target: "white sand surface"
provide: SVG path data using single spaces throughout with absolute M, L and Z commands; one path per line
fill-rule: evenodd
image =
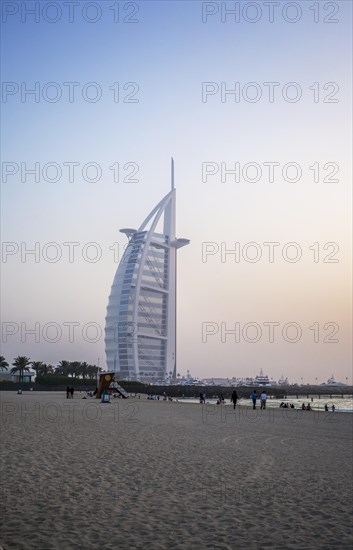
M 82 399 L 83 395 L 77 392 L 72 400 L 59 393 L 30 392 L 20 395 L 10 392 L 1 392 L 1 525 L 0 544 L 5 550 L 138 549 L 300 549 L 343 550 L 352 548 L 352 415 L 273 409 L 259 412 L 243 407 L 234 413 L 233 408 L 158 401 L 113 399 L 111 404 L 102 404 L 94 399 Z

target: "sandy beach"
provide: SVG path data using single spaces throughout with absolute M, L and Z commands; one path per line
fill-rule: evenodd
M 1 529 L 0 544 L 5 550 L 137 549 L 290 549 L 350 549 L 352 545 L 352 415 L 306 411 L 271 409 L 253 411 L 245 406 L 234 411 L 231 406 L 202 405 L 157 401 L 112 399 L 111 404 L 103 404 L 94 399 L 82 399 L 84 394 L 76 393 L 73 399 L 66 399 L 66 394 L 35 392 L 18 395 L 12 392 L 1 392 Z

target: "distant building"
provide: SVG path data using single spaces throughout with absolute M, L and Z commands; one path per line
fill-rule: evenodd
M 16 383 L 20 382 L 20 375 L 17 373 L 13 374 L 10 370 L 8 371 L 2 368 L 0 368 L 0 382 L 5 381 L 16 382 Z M 35 374 L 30 372 L 26 372 L 23 374 L 22 381 L 24 383 L 30 383 L 32 382 L 32 378 Z
M 153 209 L 137 230 L 128 228 L 120 230 L 128 237 L 128 245 L 120 262 L 112 285 L 107 308 L 105 331 L 105 343 L 106 359 L 108 370 L 116 372 L 119 379 L 138 380 L 152 382 L 165 380 L 168 376 L 176 380 L 176 254 L 178 249 L 190 243 L 188 239 L 176 239 L 175 228 L 176 192 L 174 186 L 174 168 L 172 159 L 172 181 L 171 190 Z M 162 226 L 158 232 L 157 226 Z

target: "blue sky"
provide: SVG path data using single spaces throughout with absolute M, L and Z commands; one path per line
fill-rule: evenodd
M 3 284 L 2 289 L 3 321 L 18 326 L 18 333 L 2 338 L 2 353 L 10 360 L 20 353 L 45 362 L 80 359 L 105 365 L 103 338 L 89 343 L 82 336 L 82 327 L 92 322 L 103 328 L 106 304 L 115 269 L 113 248 L 122 252 L 125 238 L 116 230 L 121 227 L 137 226 L 169 188 L 169 166 L 171 154 L 175 157 L 177 196 L 177 227 L 179 235 L 191 239 L 191 244 L 179 253 L 179 299 L 178 354 L 180 372 L 191 370 L 196 376 L 243 376 L 256 374 L 261 367 L 276 379 L 284 372 L 291 380 L 327 379 L 333 372 L 339 379 L 351 378 L 349 293 L 350 289 L 351 105 L 351 3 L 337 1 L 338 13 L 331 16 L 327 3 L 319 2 L 319 22 L 314 24 L 313 2 L 294 2 L 303 15 L 296 24 L 284 20 L 282 1 L 271 24 L 263 1 L 255 3 L 262 16 L 257 23 L 248 23 L 241 14 L 239 23 L 221 21 L 222 2 L 208 2 L 208 7 L 219 11 L 202 23 L 203 2 L 119 2 L 120 15 L 128 18 L 137 5 L 136 23 L 113 22 L 112 2 L 98 2 L 102 17 L 95 23 L 86 22 L 82 14 L 93 17 L 84 1 L 76 8 L 74 23 L 70 23 L 62 2 L 53 4 L 62 8 L 62 19 L 48 24 L 41 1 L 37 24 L 30 15 L 21 23 L 21 5 L 17 2 L 2 3 L 20 8 L 16 14 L 2 17 L 2 82 L 32 88 L 39 82 L 39 101 L 19 93 L 2 98 L 2 162 L 32 167 L 39 162 L 40 182 L 19 171 L 2 182 L 2 239 L 20 250 L 2 261 Z M 258 343 L 221 341 L 221 331 L 202 343 L 202 330 L 207 322 L 226 325 L 256 323 L 262 327 L 262 337 Z M 220 92 L 202 102 L 202 82 L 224 83 L 228 89 L 255 81 L 263 94 L 257 104 L 243 100 L 222 102 Z M 264 254 L 260 262 L 222 260 L 220 252 L 202 261 L 203 242 L 230 247 L 256 241 Z M 221 162 L 230 167 L 256 161 L 263 170 L 260 182 L 220 180 Z M 272 264 L 266 259 L 264 242 L 297 243 L 304 253 L 297 263 L 283 260 L 281 253 Z M 281 175 L 282 166 L 293 161 L 302 168 L 302 178 L 296 183 L 285 181 Z M 297 322 L 303 331 L 297 344 L 284 341 L 281 330 L 289 322 Z M 302 98 L 294 104 L 283 99 L 282 89 L 292 81 L 302 90 Z M 86 182 L 81 170 L 88 162 L 100 165 L 102 173 L 98 182 Z M 48 342 L 41 332 L 46 323 L 56 323 L 64 333 L 57 342 Z M 81 96 L 88 82 L 95 82 L 103 97 L 93 104 Z M 280 333 L 274 344 L 268 341 L 263 322 L 280 322 Z M 62 175 L 56 183 L 42 175 L 47 163 L 59 164 Z M 48 261 L 46 244 L 57 242 L 63 256 L 55 264 Z M 93 264 L 81 256 L 92 241 L 103 256 Z M 274 183 L 266 181 L 265 162 L 281 164 Z M 215 162 L 220 170 L 203 183 L 202 163 Z M 37 263 L 29 254 L 21 261 L 20 248 L 32 248 L 37 241 L 41 255 Z M 339 343 L 323 343 L 331 329 L 328 323 L 339 325 Z M 65 322 L 79 322 L 75 342 L 68 342 Z M 332 170 L 328 163 L 339 165 L 339 182 L 322 181 Z M 39 341 L 21 331 L 21 323 L 28 327 L 40 326 Z M 131 170 L 131 163 L 138 166 L 137 183 L 121 181 Z M 337 262 L 322 261 L 332 249 L 327 243 L 338 244 Z M 268 102 L 266 82 L 278 82 L 273 103 Z M 109 167 L 119 162 L 121 180 L 116 183 Z M 76 243 L 74 262 L 69 262 L 66 243 Z M 76 82 L 74 101 L 69 102 L 67 82 Z M 123 102 L 138 84 L 137 103 Z M 67 163 L 76 162 L 74 182 L 69 181 Z M 119 82 L 120 102 L 114 102 L 111 85 Z M 320 166 L 320 183 L 313 183 L 313 164 Z M 320 327 L 319 343 L 313 342 L 313 323 Z M 47 101 L 57 89 L 63 94 L 57 102 Z M 315 263 L 313 244 L 317 242 L 321 258 Z M 313 84 L 318 82 L 319 101 L 315 103 Z M 324 103 L 326 97 L 338 98 L 338 103 Z M 325 23 L 323 18 L 338 18 L 338 23 Z M 242 11 L 246 2 L 236 3 Z M 293 19 L 294 10 L 285 13 Z M 230 9 L 234 2 L 223 4 Z

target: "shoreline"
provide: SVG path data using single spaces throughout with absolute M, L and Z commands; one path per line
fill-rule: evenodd
M 266 404 L 266 409 L 285 411 L 295 411 L 329 413 L 353 413 L 353 397 L 345 398 L 317 399 L 312 401 L 307 399 L 295 399 L 297 398 L 289 395 L 286 399 L 268 398 Z M 60 396 L 66 399 L 66 392 L 60 391 L 32 391 L 26 390 L 20 395 L 15 391 L 10 391 L 0 391 L 0 396 L 15 395 L 20 399 L 24 396 Z M 129 395 L 129 400 L 124 402 L 132 402 L 157 401 L 164 402 L 162 395 L 159 399 L 148 399 L 148 394 L 138 394 L 142 397 L 139 399 L 134 392 Z M 193 397 L 186 397 L 182 398 L 176 397 L 172 397 L 170 402 L 195 405 L 200 405 L 199 398 Z M 213 398 L 207 399 L 205 405 L 222 407 L 233 408 L 233 403 L 227 398 L 225 403 L 217 405 L 217 399 Z M 75 399 L 82 399 L 92 403 L 98 403 L 101 401 L 91 397 L 85 397 L 85 391 L 75 390 Z M 252 403 L 251 399 L 245 398 L 238 398 L 237 407 L 252 409 Z M 279 406 L 281 402 L 289 404 L 292 403 L 295 405 L 294 409 L 287 407 L 282 408 Z M 301 409 L 302 403 L 306 404 L 310 403 L 312 410 L 308 411 Z M 111 401 L 121 401 L 120 398 L 111 396 Z M 259 398 L 255 409 L 260 411 L 260 400 Z M 323 410 L 326 403 L 329 407 L 329 411 Z M 333 404 L 335 405 L 335 411 L 330 410 Z M 72 401 L 69 398 L 67 402 Z

